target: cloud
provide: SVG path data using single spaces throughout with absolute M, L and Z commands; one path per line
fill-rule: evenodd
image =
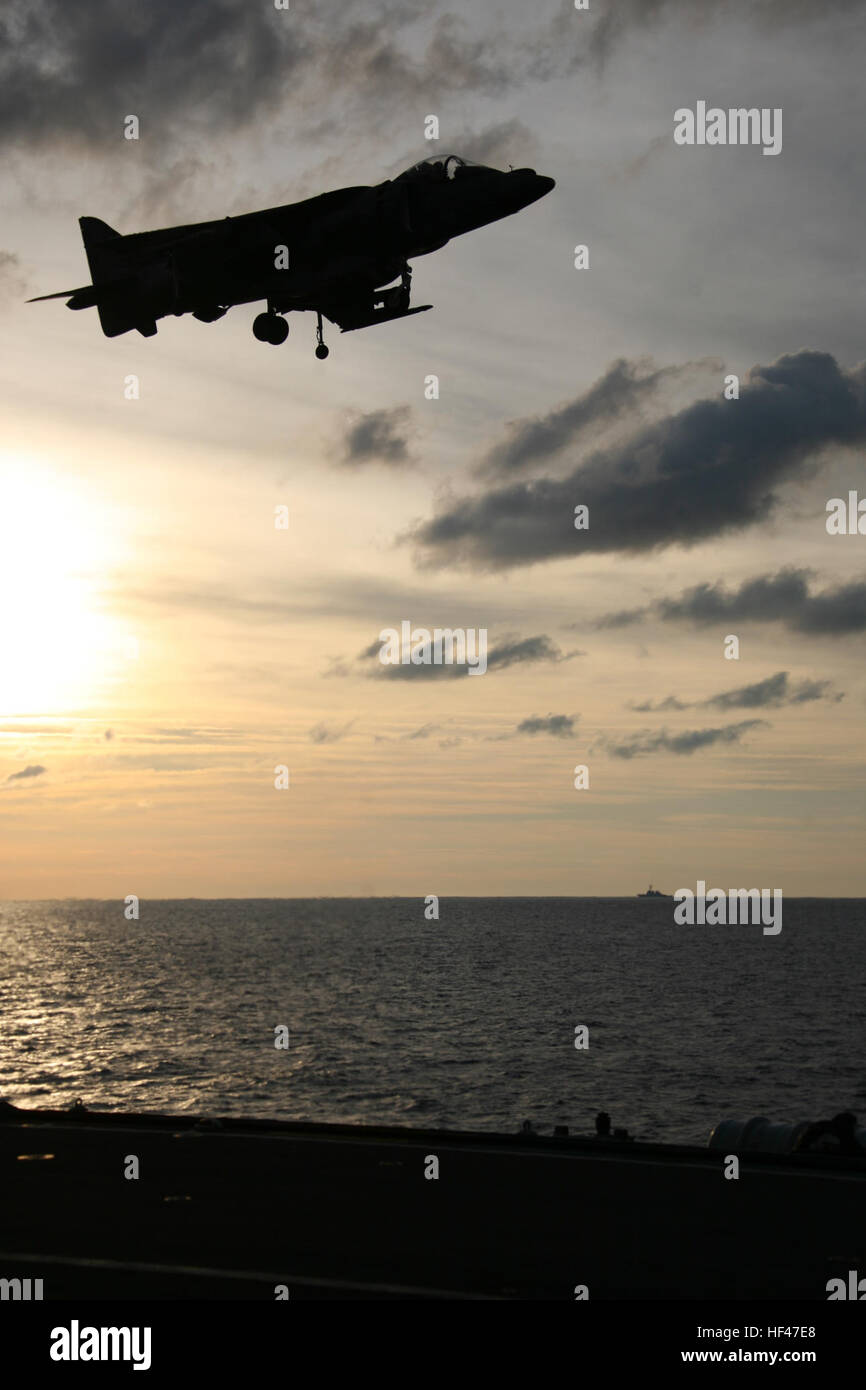
M 576 650 L 564 654 L 557 644 L 544 634 L 528 638 L 517 638 L 505 639 L 488 654 L 488 669 L 506 669 L 515 665 L 542 662 L 560 663 L 582 654 Z
M 866 631 L 866 580 L 855 580 L 817 593 L 809 591 L 812 572 L 806 569 L 788 567 L 777 572 L 744 581 L 738 589 L 731 590 L 721 582 L 700 584 L 686 589 L 678 598 L 663 598 L 648 606 L 607 614 L 593 623 L 596 628 L 619 628 L 652 616 L 667 622 L 685 621 L 699 626 L 726 625 L 747 621 L 781 623 L 793 631 L 822 635 L 845 635 Z
M 634 624 L 647 617 L 654 611 L 653 606 L 644 606 L 637 608 L 618 610 L 604 615 L 593 621 L 592 626 L 598 630 L 613 630 Z M 581 625 L 577 623 L 569 623 L 568 628 L 574 629 Z
M 670 136 L 667 130 L 653 138 L 639 154 L 625 164 L 619 176 L 623 180 L 632 179 L 641 174 L 651 159 L 670 147 Z
M 657 703 L 648 701 L 630 706 L 638 712 L 660 712 L 666 710 L 685 710 L 691 708 L 713 708 L 720 709 L 781 707 L 828 699 L 838 702 L 845 696 L 833 692 L 830 680 L 813 680 L 805 679 L 799 682 L 790 682 L 788 672 L 782 671 L 761 681 L 727 691 L 698 702 L 683 702 L 673 695 Z
M 832 683 L 828 680 L 803 680 L 799 682 L 791 682 L 787 672 L 782 671 L 761 681 L 721 693 L 708 699 L 705 705 L 720 709 L 778 707 L 785 705 L 798 704 L 831 698 L 837 701 L 844 697 L 832 694 Z
M 322 721 L 309 730 L 309 736 L 312 742 L 319 745 L 339 742 L 350 730 L 356 721 L 352 719 L 343 726 L 328 726 Z
M 411 415 L 410 406 L 402 406 L 389 409 L 380 409 L 357 416 L 349 425 L 344 438 L 342 463 L 353 466 L 369 463 L 382 463 L 393 466 L 411 463 L 408 426 Z
M 572 716 L 564 715 L 549 715 L 545 717 L 532 716 L 522 721 L 515 730 L 515 735 L 546 733 L 558 738 L 569 738 L 575 733 L 575 720 Z
M 818 454 L 829 444 L 853 446 L 866 442 L 866 363 L 851 371 L 841 368 L 830 354 L 805 350 L 751 370 L 736 402 L 717 395 L 644 427 L 625 442 L 596 451 L 564 479 L 546 477 L 497 487 L 481 495 L 452 502 L 407 537 L 416 543 L 419 562 L 434 567 L 462 565 L 471 569 L 502 570 L 558 558 L 605 552 L 646 553 L 674 544 L 686 546 L 752 526 L 769 518 L 778 505 L 779 488 L 814 473 Z M 589 507 L 589 529 L 575 530 L 573 520 L 576 505 Z
M 62 0 L 10 0 L 0 22 L 0 140 L 7 144 L 15 141 L 58 142 L 59 137 L 104 148 L 111 141 L 121 145 L 124 115 L 137 113 L 142 123 L 142 139 L 171 129 L 177 120 L 211 131 L 253 122 L 261 111 L 277 107 L 308 54 L 302 28 L 269 5 L 239 6 L 232 0 L 188 0 L 182 5 L 160 0 L 126 11 L 112 0 L 90 0 L 86 6 L 70 6 Z
M 518 48 L 499 24 L 475 33 L 463 19 L 449 12 L 434 18 L 426 44 L 399 43 L 398 32 L 420 16 L 430 18 L 430 6 L 419 2 L 380 6 L 363 19 L 346 20 L 346 5 L 317 6 L 322 23 L 313 60 L 317 67 L 316 77 L 331 93 L 338 82 L 342 96 L 362 105 L 372 121 L 403 110 L 407 102 L 415 102 L 419 91 L 432 88 L 441 92 L 499 93 L 521 80 L 527 66 Z
M 391 742 L 422 741 L 432 737 L 446 727 L 435 722 L 428 722 L 414 730 L 395 736 L 380 734 L 373 734 L 374 741 L 378 743 Z M 446 746 L 446 742 L 440 741 L 440 746 Z
M 671 710 L 681 711 L 693 707 L 692 703 L 684 703 L 674 696 L 669 696 L 663 700 L 656 702 L 649 700 L 638 703 L 629 703 L 628 707 L 637 712 L 645 713 L 650 712 L 654 713 Z
M 410 680 L 445 680 L 467 677 L 471 668 L 466 664 L 385 664 L 379 659 L 383 643 L 377 638 L 359 653 L 354 663 L 344 660 L 337 660 L 329 671 L 328 675 L 344 677 L 359 673 L 375 679 Z M 496 670 L 504 670 L 514 666 L 549 662 L 558 664 L 583 654 L 576 650 L 565 652 L 545 633 L 525 638 L 505 635 L 487 651 L 487 674 Z M 424 649 L 420 642 L 414 646 L 419 651 Z
M 600 70 L 606 66 L 617 49 L 633 34 L 645 31 L 669 19 L 696 27 L 719 20 L 720 12 L 717 0 L 616 0 L 616 4 L 605 6 L 589 28 L 585 48 L 581 53 L 571 55 L 572 67 L 579 66 L 582 60 L 589 60 Z M 756 27 L 777 34 L 780 28 L 827 19 L 831 13 L 841 17 L 856 10 L 860 0 L 827 0 L 826 5 L 818 7 L 810 0 L 751 0 L 739 8 L 742 18 Z M 559 32 L 567 37 L 570 3 L 566 3 L 559 21 Z M 725 20 L 738 17 L 725 10 Z
M 29 765 L 19 771 L 11 774 L 6 779 L 6 785 L 14 782 L 33 779 L 45 774 L 47 771 L 46 767 L 39 765 Z
M 477 163 L 502 168 L 510 164 L 516 167 L 535 165 L 542 157 L 538 138 L 524 123 L 514 117 L 485 127 L 463 127 L 448 136 L 448 148 Z M 394 177 L 430 154 L 429 144 L 422 141 L 404 149 L 389 165 L 389 176 Z
M 435 723 L 428 722 L 428 723 L 409 733 L 401 737 L 406 740 L 411 741 L 424 740 L 438 732 L 441 726 Z
M 118 229 L 132 231 L 141 226 L 182 224 L 189 218 L 191 209 L 199 207 L 207 209 L 215 195 L 215 190 L 225 189 L 227 181 L 227 157 L 224 151 L 218 158 L 207 159 L 197 152 L 188 151 L 171 160 L 161 159 L 158 163 L 142 167 L 134 195 L 125 203 L 118 221 Z M 248 201 L 232 190 L 230 205 L 218 204 L 220 211 L 230 211 Z
M 317 0 L 316 6 L 277 12 L 272 3 L 240 4 L 235 0 L 151 0 L 145 5 L 122 7 L 114 0 L 91 0 L 78 6 L 63 0 L 7 0 L 0 21 L 0 142 L 8 145 L 72 142 L 105 152 L 113 141 L 120 148 L 123 116 L 133 112 L 142 120 L 142 142 L 159 137 L 142 155 L 165 157 L 167 135 L 173 144 L 234 130 L 255 130 L 264 120 L 291 119 L 295 139 L 345 141 L 359 119 L 367 135 L 393 128 L 424 92 L 497 95 L 524 89 L 527 83 L 561 79 L 588 65 L 600 70 L 627 39 L 671 17 L 694 24 L 718 19 L 718 4 L 702 0 L 624 0 L 583 14 L 565 0 L 550 22 L 521 33 L 497 12 L 473 27 L 461 17 L 418 0 L 370 0 L 361 19 L 341 0 Z M 771 32 L 786 24 L 823 20 L 854 11 L 860 0 L 751 0 L 742 17 Z M 421 38 L 418 21 L 428 30 Z
M 451 142 L 452 147 L 467 159 L 494 167 L 502 167 L 510 163 L 517 167 L 525 167 L 536 163 L 540 156 L 540 145 L 537 137 L 524 123 L 514 117 L 477 130 L 464 127 L 462 131 L 455 134 Z
M 21 298 L 25 294 L 27 286 L 27 278 L 24 272 L 18 255 L 8 251 L 0 250 L 0 303 L 4 303 Z
M 765 720 L 751 719 L 719 728 L 708 728 L 685 731 L 672 736 L 667 730 L 655 731 L 642 731 L 619 743 L 606 742 L 603 746 L 610 756 L 627 760 L 640 756 L 661 752 L 668 752 L 681 756 L 688 756 L 700 749 L 719 744 L 737 744 L 748 731 L 760 727 L 770 727 Z
M 165 728 L 157 726 L 147 728 L 133 738 L 136 744 L 153 745 L 219 745 L 224 744 L 226 740 L 233 741 L 238 737 L 236 731 L 229 729 L 202 727 L 183 727 Z
M 113 0 L 88 0 L 87 6 L 71 6 L 60 0 L 8 0 L 0 24 L 0 142 L 40 144 L 68 141 L 103 151 L 114 141 L 120 149 L 124 115 L 140 116 L 143 157 L 149 156 L 146 140 L 169 135 L 174 146 L 185 137 L 256 128 L 265 114 L 271 122 L 279 112 L 294 112 L 294 132 L 308 140 L 336 135 L 345 140 L 353 115 L 366 115 L 368 132 L 404 113 L 419 91 L 496 93 L 523 79 L 528 68 L 519 48 L 502 28 L 476 33 L 455 14 L 439 14 L 424 41 L 404 34 L 419 18 L 429 19 L 429 7 L 418 0 L 389 0 L 369 5 L 363 19 L 352 17 L 341 0 L 321 0 L 300 19 L 298 10 L 277 11 L 272 3 L 240 6 L 236 0 L 155 0 L 128 13 Z M 321 119 L 322 101 L 331 112 L 337 89 L 345 110 Z M 160 154 L 164 158 L 166 142 L 160 138 Z
M 505 475 L 516 473 L 573 445 L 590 426 L 611 423 L 627 415 L 656 394 L 660 385 L 666 380 L 682 376 L 698 367 L 714 366 L 721 372 L 722 364 L 709 359 L 699 363 L 655 368 L 648 357 L 630 361 L 622 357 L 615 361 L 587 391 L 543 416 L 508 422 L 505 439 L 492 447 L 482 465 L 482 473 Z

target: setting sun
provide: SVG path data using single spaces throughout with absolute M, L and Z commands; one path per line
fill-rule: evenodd
M 0 590 L 3 612 L 4 658 L 0 679 L 0 713 L 23 714 L 69 712 L 94 693 L 103 681 L 122 639 L 114 621 L 100 611 L 96 595 L 100 576 L 107 572 L 110 550 L 106 522 L 97 505 L 47 469 L 28 460 L 7 455 L 0 458 Z

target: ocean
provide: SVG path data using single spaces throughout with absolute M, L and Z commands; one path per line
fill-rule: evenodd
M 567 1124 L 573 1133 L 591 1132 L 597 1110 L 640 1139 L 705 1144 L 712 1126 L 725 1117 L 817 1120 L 847 1108 L 866 1118 L 866 900 L 785 900 L 782 933 L 764 936 L 760 925 L 678 926 L 671 901 L 605 898 L 441 899 L 439 921 L 425 919 L 424 899 L 350 899 L 141 901 L 139 920 L 125 920 L 123 901 L 6 902 L 0 905 L 2 1070 L 1 1097 L 21 1107 L 67 1107 L 79 1099 L 92 1109 L 209 1114 L 514 1132 L 528 1119 L 540 1133 Z M 274 1047 L 277 1028 L 288 1028 L 288 1049 Z M 575 1029 L 588 1028 L 586 1048 L 575 1048 Z

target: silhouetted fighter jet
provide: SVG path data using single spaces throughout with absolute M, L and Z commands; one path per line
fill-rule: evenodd
M 94 216 L 79 219 L 93 284 L 37 299 L 66 299 L 68 309 L 97 307 L 103 332 L 110 338 L 134 329 L 146 337 L 156 333 L 158 318 L 189 313 L 203 322 L 215 321 L 235 305 L 265 300 L 268 309 L 253 320 L 253 334 L 261 341 L 277 345 L 285 341 L 290 328 L 283 315 L 295 310 L 317 313 L 317 358 L 329 356 L 321 334 L 323 315 L 346 332 L 425 311 L 432 305 L 410 308 L 410 259 L 440 249 L 453 237 L 511 215 L 544 196 L 554 187 L 554 180 L 528 169 L 503 172 L 454 156 L 427 159 L 380 185 L 345 188 L 300 202 L 236 217 L 123 236 Z

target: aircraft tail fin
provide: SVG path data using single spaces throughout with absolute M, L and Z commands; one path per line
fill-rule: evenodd
M 145 336 L 152 336 L 157 330 L 155 318 L 148 316 L 137 294 L 135 257 L 123 245 L 124 237 L 99 218 L 85 216 L 78 219 L 93 284 L 37 297 L 27 302 L 35 302 L 52 299 L 66 299 L 68 308 L 75 310 L 96 306 L 103 331 L 110 338 L 135 329 Z
M 123 236 L 99 218 L 83 215 L 79 220 L 82 238 L 95 290 L 109 282 L 122 282 L 129 273 L 129 258 L 123 254 Z M 138 326 L 138 311 L 127 302 L 127 297 L 119 286 L 117 293 L 104 292 L 94 298 L 105 336 L 114 337 Z M 156 330 L 147 325 L 140 330 L 148 335 Z
M 105 273 L 108 266 L 116 264 L 116 257 L 107 250 L 113 243 L 122 239 L 121 235 L 102 220 L 94 217 L 82 216 L 79 221 L 83 243 L 94 284 L 109 277 Z

